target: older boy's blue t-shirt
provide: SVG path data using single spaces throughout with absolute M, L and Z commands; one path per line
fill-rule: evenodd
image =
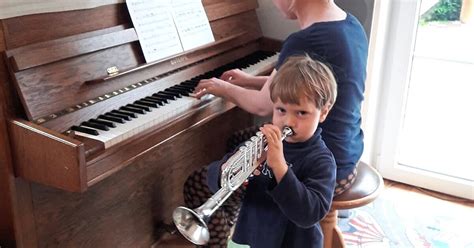
M 324 143 L 321 137 L 321 129 L 319 127 L 313 137 L 302 143 L 291 143 L 283 142 L 284 156 L 289 168 L 287 172 L 278 184 L 269 168 L 265 166 L 261 175 L 252 177 L 247 187 L 232 239 L 236 243 L 249 245 L 253 248 L 298 248 L 302 247 L 309 248 L 321 248 L 323 244 L 322 233 L 319 222 L 329 210 L 332 200 L 336 176 L 336 166 L 334 158 Z M 231 154 L 227 154 L 221 161 L 217 161 L 208 166 L 208 185 L 211 191 L 216 192 L 219 188 L 219 180 L 222 165 Z
M 338 167 L 337 175 L 339 180 L 346 178 L 353 170 L 361 156 L 363 149 L 363 133 L 361 129 L 361 102 L 363 101 L 364 85 L 366 77 L 366 69 L 368 46 L 367 37 L 361 25 L 355 17 L 348 13 L 345 20 L 339 21 L 315 23 L 307 28 L 292 34 L 285 40 L 276 66 L 277 70 L 289 56 L 307 54 L 313 58 L 328 64 L 332 69 L 337 81 L 337 99 L 326 120 L 319 125 L 323 128 L 322 137 L 326 144 L 333 153 Z

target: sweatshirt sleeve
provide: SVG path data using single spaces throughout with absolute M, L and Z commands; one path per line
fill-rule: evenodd
M 228 153 L 220 160 L 215 161 L 208 165 L 207 179 L 207 183 L 210 190 L 213 193 L 217 192 L 220 188 L 221 187 L 220 183 L 221 177 L 221 167 L 227 160 L 232 154 L 233 153 Z
M 303 163 L 303 176 L 299 179 L 290 167 L 282 179 L 269 193 L 282 211 L 290 221 L 303 228 L 311 227 L 321 220 L 329 211 L 332 200 L 336 179 L 336 165 L 333 157 L 330 153 L 317 159 L 307 159 Z

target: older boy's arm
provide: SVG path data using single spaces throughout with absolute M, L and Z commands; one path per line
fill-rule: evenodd
M 194 96 L 199 99 L 207 94 L 212 94 L 223 98 L 230 101 L 246 111 L 253 114 L 261 116 L 266 116 L 272 114 L 272 102 L 270 98 L 269 87 L 271 81 L 276 71 L 274 70 L 271 76 L 264 83 L 260 90 L 246 88 L 215 78 L 201 80 L 199 84 L 196 86 Z M 262 80 L 266 78 L 263 76 Z
M 224 72 L 219 79 L 229 82 L 229 83 L 243 87 L 248 87 L 257 89 L 261 89 L 264 84 L 267 80 L 269 76 L 254 76 L 244 72 L 242 70 L 238 69 L 234 69 Z
M 332 200 L 335 183 L 335 163 L 332 157 L 317 161 L 319 165 L 309 165 L 308 175 L 304 180 L 300 181 L 291 169 L 289 169 L 278 184 L 269 193 L 283 212 L 289 219 L 297 225 L 304 228 L 311 227 L 322 219 L 329 211 Z
M 270 76 L 255 76 L 247 83 L 248 84 L 243 86 L 245 87 L 249 87 L 257 89 L 261 89 L 265 84 L 268 81 L 269 77 Z
M 267 78 L 263 86 L 260 90 L 249 89 L 241 87 L 234 85 L 229 85 L 228 89 L 224 97 L 246 111 L 253 114 L 261 116 L 266 116 L 272 113 L 272 107 L 273 105 L 270 97 L 269 88 L 272 79 L 276 72 L 275 69 L 271 76 Z

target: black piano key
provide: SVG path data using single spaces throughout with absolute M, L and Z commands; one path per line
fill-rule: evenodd
M 163 105 L 163 100 L 158 99 L 153 97 L 146 97 L 141 100 L 143 100 L 154 103 L 158 105 Z
M 82 121 L 81 126 L 90 127 L 88 128 L 93 128 L 105 131 L 107 131 L 110 129 L 105 125 L 95 123 L 87 122 L 83 122 Z
M 121 109 L 119 110 L 123 110 L 123 112 L 128 111 L 132 113 L 143 114 L 145 114 L 145 111 L 142 109 L 140 109 L 124 106 L 119 108 Z
M 123 123 L 121 124 L 125 123 L 124 119 L 121 118 L 108 115 L 99 115 L 98 117 L 104 120 L 113 121 L 111 122 L 119 123 Z
M 193 82 L 188 80 L 189 81 L 185 81 L 181 83 L 181 85 L 193 87 L 196 87 L 198 83 Z
M 98 124 L 104 125 L 110 128 L 114 128 L 117 126 L 112 122 L 104 120 L 91 119 L 87 122 Z
M 142 101 L 154 104 L 156 105 L 156 107 L 162 106 L 163 105 L 162 101 L 158 100 L 154 100 L 145 98 L 143 98 L 139 101 Z
M 178 87 L 174 87 L 174 86 L 165 90 L 168 90 L 170 92 L 175 92 L 180 94 L 184 96 L 189 96 L 190 91 L 189 93 L 188 90 L 189 89 L 183 89 Z
M 122 120 L 128 121 L 132 119 L 130 118 L 136 118 L 136 115 L 132 113 L 135 117 L 134 117 L 130 115 L 119 113 L 122 111 L 114 110 L 112 111 L 104 114 L 107 116 L 123 119 Z
M 217 77 L 220 77 L 225 71 L 229 70 L 229 69 L 222 67 L 220 67 L 216 69 L 215 72 Z
M 158 104 L 154 102 L 148 101 L 144 99 L 142 99 L 134 102 L 135 104 L 139 104 L 145 106 L 156 108 L 158 107 Z
M 179 87 L 175 87 L 174 89 L 182 91 L 185 96 L 189 96 L 190 94 L 194 92 L 194 88 L 189 88 Z
M 201 80 L 202 79 L 207 79 L 211 78 L 215 76 L 213 72 L 207 72 L 199 76 Z
M 175 96 L 177 98 L 181 98 L 182 96 L 183 95 L 177 92 L 172 91 L 174 90 L 170 90 L 169 88 L 163 91 L 161 91 L 162 93 Z M 159 91 L 158 93 L 160 93 Z
M 76 126 L 72 126 L 70 129 L 74 131 L 76 131 L 92 135 L 97 136 L 99 135 L 98 131 L 94 129 L 84 127 Z
M 167 91 L 161 91 L 156 94 L 158 94 L 172 96 L 176 98 L 176 99 L 181 97 L 182 96 L 178 93 L 171 92 Z
M 162 97 L 151 96 L 147 97 L 144 98 L 150 101 L 153 101 L 161 105 L 167 104 L 168 103 L 168 99 Z
M 161 97 L 169 100 L 175 100 L 177 99 L 176 96 L 171 95 L 162 93 L 163 92 L 158 92 L 160 93 L 156 93 L 151 96 Z
M 141 109 L 147 112 L 150 112 L 151 111 L 149 107 L 144 106 L 136 104 L 127 104 L 126 107 L 137 108 L 137 109 Z
M 195 85 L 198 85 L 199 83 L 202 79 L 206 79 L 204 78 L 198 78 L 200 79 L 196 79 L 190 80 L 191 83 Z
M 192 93 L 194 91 L 195 87 L 188 86 L 184 85 L 176 85 L 171 88 L 181 89 L 190 93 Z
M 166 93 L 168 92 L 175 95 L 178 97 L 185 96 L 186 93 L 183 92 L 176 89 L 168 88 L 163 91 Z
M 119 114 L 128 116 L 132 118 L 137 118 L 137 114 L 133 112 L 126 111 L 120 110 L 112 110 L 111 113 L 115 114 Z

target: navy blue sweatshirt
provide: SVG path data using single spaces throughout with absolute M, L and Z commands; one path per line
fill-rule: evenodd
M 251 178 L 244 197 L 233 237 L 233 242 L 249 245 L 253 248 L 274 248 L 283 247 L 287 248 L 296 247 L 314 248 L 323 246 L 322 234 L 319 222 L 329 211 L 332 200 L 335 183 L 336 164 L 333 156 L 321 138 L 321 130 L 319 127 L 310 140 L 299 143 L 291 143 L 283 142 L 284 155 L 289 168 L 287 172 L 278 185 L 268 166 L 264 167 L 262 174 Z M 221 170 L 221 166 L 231 154 L 227 154 L 223 160 L 209 164 L 208 177 L 209 188 L 214 192 L 218 191 Z

